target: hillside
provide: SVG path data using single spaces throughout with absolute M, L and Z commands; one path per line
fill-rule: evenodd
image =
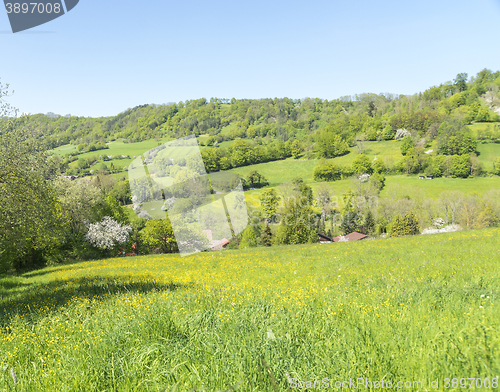
M 0 365 L 16 373 L 18 390 L 40 391 L 73 389 L 83 385 L 88 390 L 225 390 L 233 386 L 242 391 L 285 391 L 290 382 L 329 379 L 341 380 L 359 377 L 381 381 L 444 379 L 454 373 L 494 382 L 500 373 L 500 326 L 499 319 L 500 273 L 498 239 L 500 232 L 497 228 L 469 232 L 345 243 L 308 245 L 203 253 L 184 258 L 174 255 L 158 255 L 100 260 L 63 265 L 14 276 L 0 278 Z M 1 372 L 1 385 L 13 385 L 10 373 Z

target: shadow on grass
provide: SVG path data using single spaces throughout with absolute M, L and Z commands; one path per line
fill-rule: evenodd
M 162 284 L 157 283 L 154 279 L 151 281 L 123 282 L 124 278 L 128 280 L 129 276 L 118 276 L 96 277 L 52 281 L 48 284 L 33 284 L 15 283 L 15 288 L 22 286 L 23 290 L 9 290 L 8 295 L 0 298 L 0 325 L 4 326 L 9 324 L 12 318 L 17 315 L 25 320 L 34 322 L 50 313 L 59 311 L 66 307 L 76 300 L 83 299 L 102 301 L 115 295 L 128 294 L 140 294 L 163 291 L 175 291 L 188 286 L 173 282 Z
M 23 282 L 23 279 L 16 276 L 6 275 L 0 275 L 0 302 L 1 304 L 1 299 L 19 292 L 24 290 L 24 289 L 31 284 Z

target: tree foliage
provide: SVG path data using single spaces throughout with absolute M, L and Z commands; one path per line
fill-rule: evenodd
M 172 253 L 177 251 L 178 247 L 170 220 L 168 219 L 149 219 L 146 223 L 140 234 L 142 241 L 147 245 L 152 248 L 158 249 L 162 253 Z

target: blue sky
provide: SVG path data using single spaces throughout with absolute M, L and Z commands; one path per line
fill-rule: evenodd
M 140 104 L 176 102 L 204 97 L 237 98 L 287 97 L 291 98 L 318 97 L 326 100 L 363 92 L 412 94 L 454 78 L 460 71 L 473 75 L 484 68 L 500 70 L 500 0 L 366 1 L 271 1 L 166 1 L 152 0 L 140 2 L 82 0 L 70 13 L 53 21 L 25 32 L 11 34 L 6 11 L 0 11 L 0 82 L 9 84 L 15 92 L 8 101 L 23 112 L 70 114 L 82 116 L 111 116 Z

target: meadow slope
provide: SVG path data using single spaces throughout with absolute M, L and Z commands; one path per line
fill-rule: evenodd
M 472 377 L 492 380 L 500 376 L 500 251 L 498 245 L 500 228 L 475 231 L 392 239 L 368 240 L 356 243 L 318 244 L 202 253 L 183 258 L 176 255 L 160 255 L 110 259 L 64 265 L 0 279 L 0 370 L 0 389 L 26 391 L 183 391 L 194 390 L 283 391 L 303 380 L 365 378 L 369 380 L 422 380 L 423 386 L 414 390 L 429 390 L 426 380 L 439 378 L 441 391 L 445 377 Z M 17 376 L 15 385 L 10 369 Z

